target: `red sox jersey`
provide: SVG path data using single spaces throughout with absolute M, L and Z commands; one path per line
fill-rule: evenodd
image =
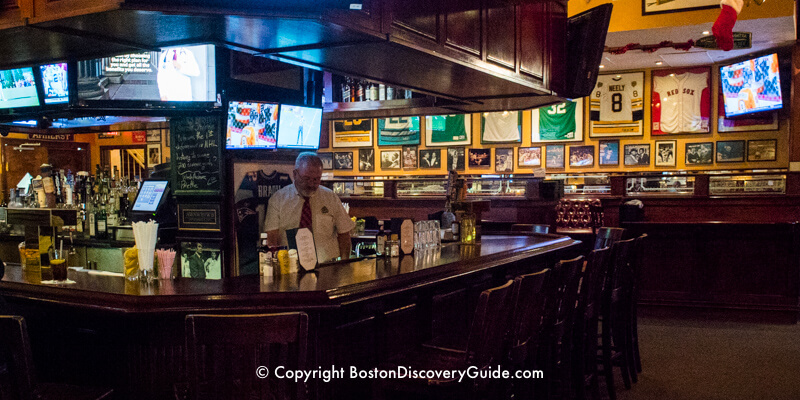
M 654 130 L 660 130 L 665 133 L 690 132 L 708 132 L 708 117 L 703 115 L 702 108 L 702 91 L 708 87 L 708 72 L 694 73 L 687 72 L 682 74 L 676 74 L 665 76 L 653 76 L 654 86 L 653 91 L 660 95 L 661 103 L 661 109 L 660 126 L 654 126 Z

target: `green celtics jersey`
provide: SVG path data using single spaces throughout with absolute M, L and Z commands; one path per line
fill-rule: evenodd
M 428 119 L 431 126 L 429 129 L 431 133 L 430 141 L 434 143 L 439 143 L 458 142 L 467 140 L 468 134 L 465 123 L 465 114 L 459 114 L 457 115 L 449 115 L 433 116 Z
M 576 123 L 575 116 L 576 102 L 568 101 L 560 104 L 539 108 L 539 136 L 541 141 L 557 140 L 575 139 Z

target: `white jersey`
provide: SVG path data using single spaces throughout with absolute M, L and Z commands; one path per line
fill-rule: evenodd
M 653 91 L 659 93 L 661 108 L 660 127 L 656 121 L 652 129 L 659 130 L 665 133 L 690 132 L 708 132 L 708 118 L 702 118 L 702 91 L 708 87 L 708 72 L 698 73 L 687 73 L 664 76 L 653 76 Z
M 637 121 L 642 119 L 644 90 L 640 74 L 619 74 L 615 75 L 599 75 L 591 101 L 592 120 L 609 122 L 626 121 Z
M 509 112 L 505 112 L 489 112 L 483 114 L 483 132 L 482 141 L 487 143 L 502 142 L 517 142 L 521 141 L 521 123 L 519 111 Z

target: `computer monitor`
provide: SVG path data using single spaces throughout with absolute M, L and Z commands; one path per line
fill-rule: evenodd
M 134 212 L 142 212 L 155 214 L 161 204 L 165 202 L 166 198 L 165 194 L 168 190 L 168 185 L 169 181 L 163 180 L 148 180 L 143 182 L 137 196 L 131 211 Z
M 310 149 L 315 150 L 319 148 L 320 137 L 322 124 L 322 109 L 309 107 L 297 106 L 281 104 L 279 112 L 277 147 L 280 149 Z

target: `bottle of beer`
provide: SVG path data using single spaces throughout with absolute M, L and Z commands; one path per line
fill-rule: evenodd
M 385 243 L 387 239 L 387 235 L 384 229 L 384 221 L 378 221 L 378 225 L 379 227 L 378 232 L 376 236 L 376 255 L 382 255 L 384 252 Z

